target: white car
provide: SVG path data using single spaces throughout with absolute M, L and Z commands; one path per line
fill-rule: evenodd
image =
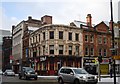
M 15 76 L 15 74 L 11 69 L 7 69 L 4 73 L 5 76 Z
M 4 74 L 3 73 L 1 69 L 0 71 L 0 75 Z
M 59 70 L 58 75 L 58 80 L 59 84 L 69 83 L 78 84 L 82 84 L 80 83 L 87 84 L 85 83 L 97 84 L 98 80 L 96 76 L 90 74 L 86 71 L 84 71 L 86 70 L 82 68 L 68 67 L 63 67 Z

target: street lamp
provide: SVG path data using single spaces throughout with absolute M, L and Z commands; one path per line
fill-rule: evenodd
M 112 4 L 112 0 L 110 0 L 110 4 L 111 14 L 111 21 L 112 33 L 112 47 L 114 50 L 114 35 L 113 22 L 113 11 L 112 7 L 113 9 Z M 116 78 L 115 65 L 115 59 L 113 59 L 113 65 L 114 77 L 114 84 L 116 84 Z M 116 55 L 115 54 L 113 51 L 115 50 L 112 51 L 112 56 Z

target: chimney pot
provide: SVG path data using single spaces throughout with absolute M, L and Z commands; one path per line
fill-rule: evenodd
M 31 20 L 33 18 L 30 16 L 28 16 L 28 20 Z

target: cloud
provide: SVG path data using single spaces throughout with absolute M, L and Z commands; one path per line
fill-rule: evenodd
M 9 9 L 2 7 L 1 6 L 2 12 L 1 10 L 2 14 L 1 16 L 0 14 L 0 18 L 2 18 L 2 22 L 3 26 L 0 25 L 0 28 L 11 29 L 11 27 L 13 24 L 16 25 L 21 21 L 26 19 L 28 16 L 32 16 L 33 18 L 38 19 L 40 20 L 42 16 L 46 15 L 50 15 L 53 16 L 53 23 L 58 24 L 68 24 L 73 21 L 75 20 L 86 21 L 86 15 L 89 14 L 87 13 L 92 14 L 92 20 L 94 24 L 98 24 L 100 22 L 104 20 L 105 21 L 110 21 L 110 5 L 109 1 L 111 0 L 90 0 L 92 1 L 86 0 L 58 0 L 60 1 L 54 0 L 36 0 L 35 2 L 32 0 L 13 0 L 2 0 L 2 2 L 5 2 L 12 5 L 14 7 L 10 7 Z M 114 4 L 115 3 L 119 0 L 114 0 Z M 8 10 L 11 10 L 9 13 Z

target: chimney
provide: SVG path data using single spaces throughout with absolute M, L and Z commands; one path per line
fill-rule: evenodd
M 15 25 L 12 25 L 12 32 L 15 28 Z
M 86 18 L 87 22 L 87 26 L 92 26 L 92 18 L 91 14 L 88 14 Z
M 30 16 L 28 16 L 28 20 L 32 20 L 32 17 Z
M 52 16 L 44 15 L 46 16 L 41 17 L 42 26 L 43 25 L 48 24 L 52 24 Z

